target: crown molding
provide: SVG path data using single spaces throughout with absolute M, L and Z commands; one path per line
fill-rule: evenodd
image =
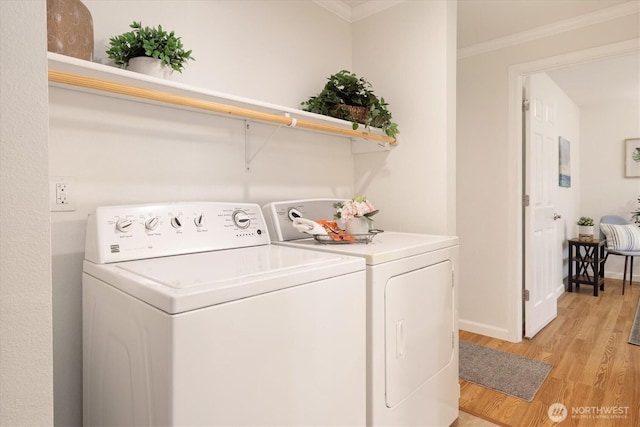
M 350 22 L 355 22 L 394 6 L 398 4 L 402 3 L 407 0 L 370 0 L 357 6 L 352 9 L 352 21 Z
M 326 9 L 335 14 L 344 20 L 348 22 L 352 22 L 352 15 L 351 8 L 345 3 L 339 0 L 313 0 L 313 2 L 321 6 Z
M 485 42 L 458 49 L 457 58 L 460 59 L 493 51 L 513 46 L 530 41 L 543 38 L 607 21 L 630 15 L 640 13 L 640 2 L 634 1 L 630 1 L 621 4 L 547 25 Z
M 352 23 L 365 18 L 403 2 L 407 0 L 370 0 L 352 8 L 342 1 L 340 0 L 313 0 L 313 2 L 321 6 L 335 14 L 347 22 Z

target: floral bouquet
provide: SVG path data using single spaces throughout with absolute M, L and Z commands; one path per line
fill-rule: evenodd
M 379 210 L 375 209 L 371 203 L 366 198 L 366 196 L 360 196 L 351 200 L 335 203 L 333 208 L 336 208 L 336 213 L 334 214 L 334 218 L 346 221 L 353 218 L 364 218 L 370 225 L 374 219 L 370 218 L 379 212 Z

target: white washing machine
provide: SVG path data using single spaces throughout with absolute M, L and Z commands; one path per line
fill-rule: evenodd
M 366 355 L 365 350 L 365 262 L 360 258 L 272 245 L 259 205 L 204 202 L 102 207 L 89 216 L 83 276 L 83 425 L 170 426 L 365 426 Z
M 367 262 L 367 426 L 450 426 L 457 418 L 460 392 L 458 380 L 458 323 L 456 266 L 458 261 L 458 237 L 390 232 L 378 233 L 370 243 L 350 243 L 322 244 L 292 227 L 293 218 L 300 217 L 312 220 L 332 219 L 337 199 L 313 199 L 276 202 L 265 205 L 263 209 L 272 240 L 281 246 L 311 249 L 319 252 L 363 257 Z

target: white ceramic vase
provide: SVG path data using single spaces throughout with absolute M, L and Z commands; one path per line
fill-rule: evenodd
M 588 242 L 593 241 L 594 235 L 594 226 L 578 226 L 578 236 L 580 241 L 586 241 Z
M 350 235 L 368 234 L 370 229 L 369 223 L 366 219 L 361 217 L 353 218 L 346 221 L 345 226 L 346 233 Z
M 148 75 L 165 79 L 169 78 L 173 71 L 173 69 L 165 64 L 161 60 L 150 57 L 143 56 L 139 57 L 131 58 L 128 63 L 127 69 L 131 71 L 137 72 Z

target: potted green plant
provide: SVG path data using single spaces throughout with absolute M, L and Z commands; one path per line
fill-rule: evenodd
M 581 216 L 577 222 L 578 228 L 578 237 L 580 241 L 584 241 L 589 242 L 593 241 L 594 231 L 594 220 L 590 217 Z
M 330 76 L 322 91 L 318 94 L 301 103 L 303 110 L 315 113 L 350 121 L 354 124 L 352 129 L 357 130 L 360 124 L 364 124 L 365 128 L 374 127 L 382 129 L 387 136 L 394 137 L 399 133 L 398 125 L 392 121 L 392 115 L 388 109 L 388 105 L 382 97 L 378 98 L 373 92 L 371 84 L 363 78 L 347 70 L 343 70 Z
M 133 22 L 130 26 L 133 30 L 110 38 L 110 47 L 106 52 L 108 56 L 118 66 L 141 72 L 136 58 L 152 58 L 158 67 L 165 67 L 164 78 L 174 70 L 181 73 L 187 60 L 196 60 L 191 55 L 192 51 L 184 49 L 181 38 L 176 36 L 174 31 L 168 32 L 164 31 L 161 25 L 154 27 L 143 27 L 141 22 Z

